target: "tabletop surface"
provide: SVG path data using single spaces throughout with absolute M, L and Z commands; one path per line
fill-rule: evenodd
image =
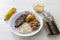
M 50 12 L 54 17 L 56 20 L 56 22 L 58 26 L 58 27 L 60 31 L 60 0 L 0 0 L 0 40 L 60 40 L 60 33 L 59 35 L 49 36 L 47 35 L 45 30 L 44 29 L 43 27 L 42 30 L 37 34 L 31 37 L 19 37 L 15 35 L 12 33 L 11 32 L 10 25 L 5 22 L 4 23 L 3 17 L 7 10 L 8 11 L 10 8 L 15 7 L 17 8 L 17 12 L 25 11 L 30 10 L 32 11 L 33 10 L 32 6 L 34 5 L 32 4 L 40 3 L 38 4 L 43 4 L 45 8 L 45 10 Z

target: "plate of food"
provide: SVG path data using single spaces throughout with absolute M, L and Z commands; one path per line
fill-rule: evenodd
M 38 14 L 34 12 L 26 11 L 22 11 L 24 12 L 16 13 L 17 14 L 13 16 L 10 21 L 10 25 L 13 33 L 19 36 L 28 37 L 28 36 L 32 36 L 36 34 L 42 29 L 43 25 L 43 21 L 42 17 Z

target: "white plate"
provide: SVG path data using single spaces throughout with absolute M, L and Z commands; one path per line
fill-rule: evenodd
M 39 29 L 38 29 L 35 31 L 28 34 L 22 34 L 17 32 L 14 26 L 15 26 L 15 21 L 20 15 L 25 13 L 26 12 L 21 12 L 19 13 L 15 13 L 17 14 L 13 15 L 10 21 L 11 28 L 13 33 L 19 36 L 21 36 L 25 37 L 34 35 L 40 31 L 42 29 L 43 25 L 43 20 L 41 16 L 34 12 L 31 13 L 35 14 L 36 17 L 40 23 Z

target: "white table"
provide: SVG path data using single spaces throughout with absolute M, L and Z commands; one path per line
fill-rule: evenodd
M 42 29 L 39 33 L 34 36 L 25 38 L 21 37 L 19 37 L 11 33 L 10 27 L 5 21 L 4 23 L 3 16 L 6 12 L 6 10 L 7 12 L 10 8 L 15 7 L 17 8 L 17 12 L 20 12 L 26 10 L 31 10 L 32 9 L 33 11 L 32 5 L 33 7 L 33 4 L 37 3 L 44 4 L 45 8 L 45 10 L 51 12 L 51 14 L 55 17 L 59 30 L 60 28 L 60 0 L 0 0 L 0 40 L 60 40 L 60 33 L 59 35 L 51 36 L 47 36 L 46 32 L 45 31 L 43 27 Z

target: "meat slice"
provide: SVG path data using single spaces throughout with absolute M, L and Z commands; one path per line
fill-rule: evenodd
M 24 21 L 26 17 L 26 14 L 22 14 L 19 18 L 16 19 L 15 23 L 15 27 L 19 27 Z

